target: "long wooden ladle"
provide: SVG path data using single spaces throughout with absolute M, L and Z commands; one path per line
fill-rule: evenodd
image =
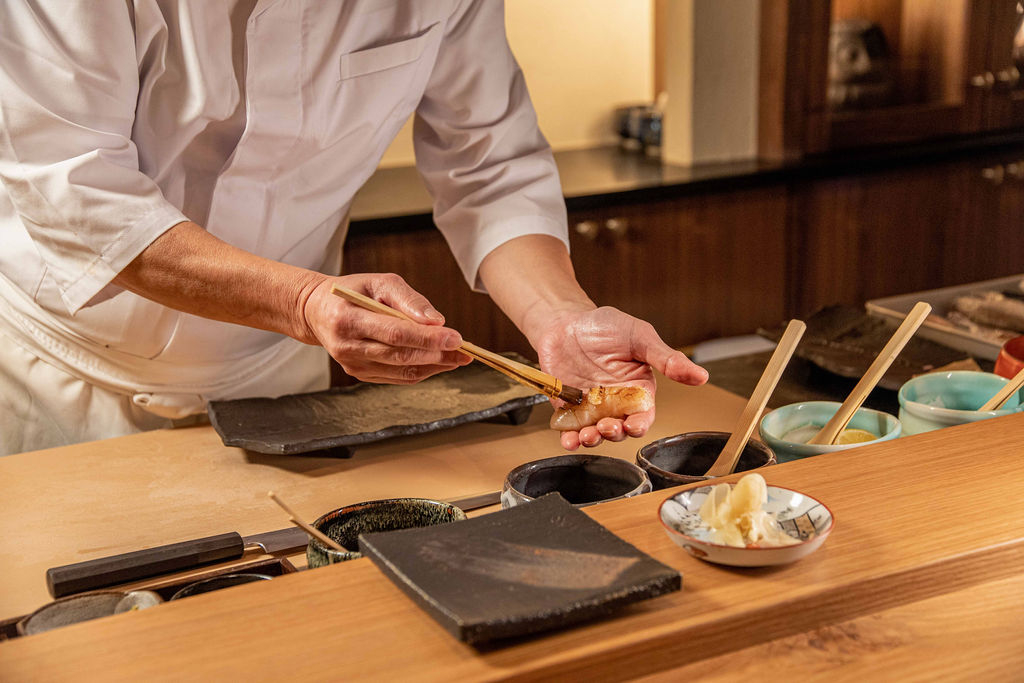
M 930 313 L 931 307 L 927 302 L 917 302 L 903 321 L 833 416 L 816 435 L 809 440 L 807 444 L 828 445 L 833 444 L 898 355 Z
M 979 408 L 980 411 L 999 410 L 1008 399 L 1024 385 L 1024 369 L 1022 369 L 997 393 Z
M 753 430 L 800 340 L 806 329 L 806 323 L 795 319 L 790 321 L 753 392 L 736 425 L 722 451 L 707 472 L 707 476 L 725 476 L 733 472 Z

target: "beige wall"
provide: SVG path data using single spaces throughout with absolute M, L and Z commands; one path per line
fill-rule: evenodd
M 506 0 L 506 24 L 509 41 L 525 75 L 542 130 L 555 150 L 578 148 L 615 142 L 611 113 L 616 106 L 652 101 L 654 97 L 653 89 L 652 0 Z M 385 153 L 381 166 L 400 166 L 414 163 L 410 121 Z

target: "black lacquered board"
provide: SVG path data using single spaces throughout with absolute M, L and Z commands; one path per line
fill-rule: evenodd
M 470 422 L 499 418 L 518 424 L 526 420 L 533 406 L 547 401 L 547 397 L 480 363 L 473 363 L 411 385 L 389 385 L 365 383 L 318 392 L 290 395 L 277 398 L 254 398 L 209 402 L 208 412 L 212 424 L 225 444 L 261 453 L 286 455 L 310 453 L 348 456 L 355 447 L 394 437 L 426 433 Z M 523 363 L 523 357 L 507 354 Z
M 499 639 L 530 634 L 612 614 L 621 606 L 681 589 L 681 573 L 636 549 L 554 493 L 527 503 L 487 515 L 443 525 L 359 536 L 360 551 L 457 639 L 475 645 Z

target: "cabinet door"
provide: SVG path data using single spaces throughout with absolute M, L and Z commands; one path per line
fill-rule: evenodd
M 973 282 L 1024 273 L 1024 148 L 994 157 L 963 162 L 959 166 L 967 196 L 965 204 L 965 219 L 959 231 L 949 233 L 946 243 L 944 273 L 951 284 Z
M 677 347 L 716 337 L 751 333 L 761 326 L 774 326 L 785 317 L 785 238 L 786 196 L 782 187 L 705 195 L 675 200 L 624 205 L 602 210 L 573 212 L 570 216 L 570 235 L 574 263 L 579 282 L 598 305 L 611 305 L 652 323 L 666 342 Z
M 998 0 L 991 6 L 990 35 L 986 43 L 988 48 L 987 63 L 993 85 L 987 100 L 985 127 L 989 129 L 1003 129 L 1024 125 L 1024 79 L 1015 66 L 1012 55 L 1014 39 L 1017 32 L 1020 16 L 1016 9 L 1017 3 L 1012 0 Z
M 466 283 L 442 235 L 427 218 L 423 229 L 383 234 L 365 233 L 355 229 L 346 242 L 343 269 L 345 273 L 374 272 L 399 274 L 415 289 L 424 295 L 445 316 L 447 325 L 458 330 L 468 340 L 495 351 L 515 351 L 530 357 L 536 356 L 523 336 L 486 294 L 473 292 Z
M 965 192 L 963 177 L 955 165 L 946 164 L 876 174 L 818 181 L 804 186 L 795 197 L 793 236 L 795 241 L 792 257 L 795 266 L 791 280 L 793 308 L 797 315 L 807 315 L 827 305 L 840 304 L 860 306 L 869 299 L 939 287 L 955 279 L 947 270 L 945 249 L 948 234 L 960 234 L 964 220 Z

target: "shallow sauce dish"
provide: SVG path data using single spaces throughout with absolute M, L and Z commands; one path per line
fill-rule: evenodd
M 1019 392 L 1011 396 L 1000 410 L 978 411 L 982 404 L 997 393 L 1009 380 L 992 373 L 969 371 L 951 371 L 921 375 L 904 383 L 899 390 L 900 418 L 905 434 L 915 434 L 951 426 L 1013 414 L 1022 410 Z
M 824 427 L 842 404 L 829 401 L 809 401 L 783 406 L 772 411 L 763 417 L 759 426 L 759 433 L 775 454 L 779 463 L 787 462 L 811 456 L 840 451 L 898 438 L 902 432 L 902 424 L 897 418 L 884 412 L 866 408 L 858 409 L 848 424 L 848 429 L 861 429 L 879 435 L 877 439 L 853 444 L 810 444 L 784 439 L 785 435 L 805 426 Z
M 826 505 L 807 495 L 790 489 L 768 485 L 767 490 L 768 500 L 764 509 L 776 515 L 782 528 L 790 535 L 801 540 L 799 544 L 777 547 L 734 547 L 711 542 L 711 530 L 703 526 L 699 511 L 713 487 L 704 486 L 683 491 L 665 500 L 659 508 L 660 521 L 671 539 L 692 556 L 713 563 L 741 567 L 756 567 L 786 564 L 800 559 L 819 549 L 834 527 L 834 517 Z

